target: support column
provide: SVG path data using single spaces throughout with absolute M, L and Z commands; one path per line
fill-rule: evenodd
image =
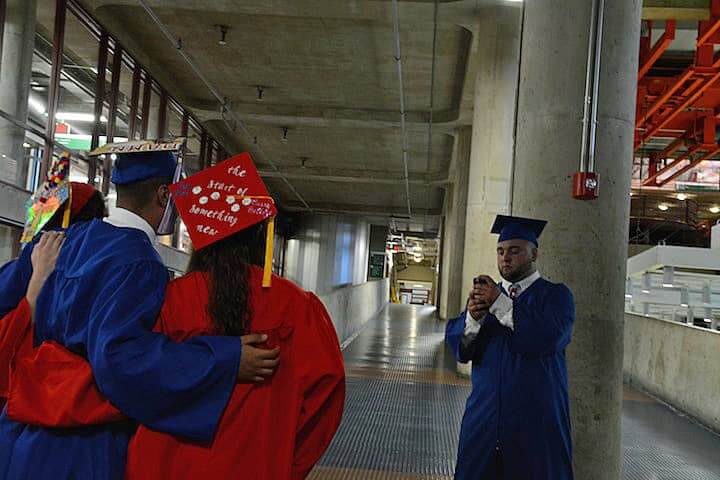
M 458 315 L 463 307 L 462 281 L 468 190 L 468 184 L 472 131 L 471 127 L 465 127 L 458 129 L 455 138 L 450 176 L 452 182 L 446 193 L 446 207 L 443 237 L 442 282 L 440 296 L 440 318 L 445 319 L 452 318 Z
M 6 21 L 4 28 L 2 55 L 0 59 L 0 108 L 22 122 L 27 121 L 34 41 L 36 17 L 36 0 L 7 0 Z M 16 126 L 0 118 L 0 154 L 7 156 L 0 161 L 0 179 L 25 188 L 27 180 L 28 162 L 23 145 L 25 138 L 25 130 Z
M 571 408 L 573 425 L 575 477 L 584 480 L 619 480 L 621 465 L 621 423 L 624 295 L 629 221 L 631 171 L 641 7 L 641 0 L 605 0 L 605 17 L 601 62 L 596 166 L 600 176 L 600 198 L 592 202 L 571 199 L 572 175 L 578 170 L 581 150 L 581 124 L 591 3 L 572 0 L 533 0 L 525 3 L 517 121 L 517 133 L 513 188 L 512 214 L 550 220 L 541 242 L 539 270 L 551 281 L 567 283 L 574 293 L 577 313 L 573 340 L 568 351 Z
M 477 52 L 478 73 L 476 78 L 472 142 L 469 172 L 469 187 L 466 219 L 461 301 L 465 301 L 467 294 L 472 288 L 472 279 L 480 273 L 499 279 L 496 257 L 497 236 L 489 233 L 497 214 L 509 214 L 511 198 L 511 187 L 520 42 L 521 16 L 522 9 L 518 4 L 484 9 L 480 12 L 479 33 Z

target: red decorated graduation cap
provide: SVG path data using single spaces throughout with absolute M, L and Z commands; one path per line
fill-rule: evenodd
M 275 203 L 259 175 L 250 155 L 245 152 L 202 171 L 172 185 L 170 189 L 179 213 L 187 228 L 194 247 L 198 250 L 258 223 L 270 219 L 267 231 L 265 266 L 263 286 L 270 286 L 274 228 L 274 218 L 277 214 Z

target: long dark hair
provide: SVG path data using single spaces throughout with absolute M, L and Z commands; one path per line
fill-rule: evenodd
M 250 284 L 250 265 L 261 265 L 264 259 L 265 241 L 265 221 L 245 229 L 193 253 L 188 268 L 188 272 L 207 272 L 210 277 L 210 295 L 207 310 L 220 335 L 239 336 L 245 333 L 252 317 Z

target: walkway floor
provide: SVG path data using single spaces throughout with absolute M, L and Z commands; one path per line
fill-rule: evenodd
M 466 399 L 470 391 L 468 380 L 456 374 L 453 361 L 444 347 L 444 323 L 438 321 L 433 308 L 390 304 L 344 351 L 347 374 L 347 399 L 343 423 L 330 448 L 311 475 L 310 480 L 444 480 L 452 478 L 459 427 Z M 623 419 L 624 480 L 720 480 L 720 438 L 638 392 L 625 390 Z

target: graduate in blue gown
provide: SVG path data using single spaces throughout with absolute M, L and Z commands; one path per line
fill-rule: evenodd
M 155 248 L 155 235 L 168 203 L 168 185 L 176 168 L 175 156 L 167 152 L 151 153 L 118 155 L 112 178 L 118 189 L 118 208 L 111 211 L 108 218 L 74 225 L 69 228 L 55 269 L 46 282 L 37 301 L 35 316 L 35 343 L 54 341 L 86 359 L 91 365 L 98 387 L 104 396 L 125 415 L 149 427 L 200 441 L 210 441 L 241 371 L 241 340 L 236 337 L 195 337 L 185 343 L 175 343 L 165 336 L 151 332 L 164 299 L 167 272 Z M 84 427 L 49 429 L 12 422 L 4 411 L 0 419 L 0 479 L 123 479 L 128 441 L 135 428 L 135 423 L 128 421 Z M 24 296 L 32 271 L 30 258 L 33 247 L 30 243 L 18 258 L 0 269 L 0 317 L 15 307 Z
M 536 268 L 538 240 L 546 222 L 499 215 L 491 232 L 500 234 L 497 250 L 498 267 L 503 280 L 499 286 L 487 275 L 478 276 L 469 297 L 466 311 L 459 317 L 450 321 L 446 329 L 446 340 L 458 362 L 472 362 L 472 392 L 467 402 L 461 428 L 455 479 L 461 480 L 573 480 L 570 418 L 565 350 L 570 342 L 575 313 L 572 293 L 565 285 L 553 283 L 542 278 Z

